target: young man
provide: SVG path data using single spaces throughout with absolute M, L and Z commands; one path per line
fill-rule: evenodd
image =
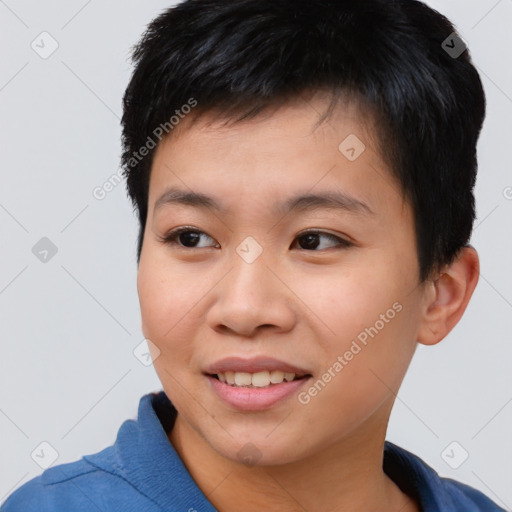
M 92 511 L 202 511 L 487 512 L 503 510 L 481 493 L 457 481 L 442 478 L 421 459 L 384 439 L 391 409 L 418 343 L 431 346 L 441 341 L 459 321 L 478 282 L 478 253 L 468 244 L 475 215 L 473 191 L 476 171 L 476 146 L 486 107 L 481 83 L 463 42 L 448 19 L 415 0 L 187 0 L 154 19 L 134 52 L 135 70 L 124 99 L 123 160 L 129 193 L 139 215 L 138 284 L 143 329 L 164 391 L 141 398 L 138 420 L 122 424 L 115 445 L 79 461 L 52 467 L 17 490 L 2 507 L 5 512 Z

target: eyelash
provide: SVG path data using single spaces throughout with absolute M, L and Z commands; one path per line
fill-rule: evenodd
M 172 230 L 163 237 L 160 237 L 160 241 L 165 244 L 172 246 L 177 246 L 181 249 L 185 250 L 204 249 L 204 247 L 188 247 L 178 244 L 177 240 L 180 234 L 190 232 L 197 234 L 203 234 L 210 238 L 214 239 L 202 231 L 190 227 L 185 226 Z M 323 236 L 331 241 L 338 242 L 340 249 L 345 249 L 354 245 L 352 242 L 325 232 L 317 230 L 309 230 L 298 234 L 294 241 L 304 236 L 312 234 L 317 234 Z M 308 249 L 300 249 L 309 252 L 320 252 L 320 251 Z

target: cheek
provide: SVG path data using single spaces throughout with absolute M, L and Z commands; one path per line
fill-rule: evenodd
M 380 273 L 378 265 L 368 265 L 365 271 L 346 273 L 334 279 L 312 279 L 308 282 L 303 280 L 303 286 L 308 286 L 316 292 L 310 296 L 309 307 L 317 313 L 322 324 L 328 327 L 325 336 L 319 336 L 317 340 L 323 354 L 322 365 L 326 372 L 330 368 L 336 375 L 345 376 L 336 379 L 340 386 L 344 387 L 343 381 L 350 381 L 350 385 L 360 386 L 361 397 L 373 386 L 386 388 L 384 384 L 379 382 L 379 375 L 388 386 L 395 388 L 401 380 L 415 349 L 415 326 L 418 321 L 418 311 L 411 297 L 406 295 L 408 288 L 404 285 L 393 271 L 393 267 L 387 266 L 387 272 Z M 332 367 L 338 359 L 341 355 L 343 369 L 336 372 Z
M 140 305 L 143 335 L 157 347 L 157 357 L 153 359 L 153 367 L 167 395 L 175 405 L 182 411 L 187 407 L 187 401 L 191 396 L 182 389 L 193 392 L 194 382 L 188 373 L 193 352 L 193 345 L 191 341 L 194 335 L 190 326 L 193 325 L 194 308 L 191 306 L 198 301 L 192 295 L 194 286 L 185 286 L 182 280 L 186 278 L 153 260 L 149 263 L 149 258 L 141 259 L 137 279 L 137 283 Z
M 400 312 L 389 314 L 387 323 L 372 314 L 367 315 L 370 319 L 361 330 L 350 314 L 339 318 L 340 334 L 327 346 L 324 339 L 325 361 L 320 374 L 301 398 L 301 403 L 309 402 L 310 414 L 321 411 L 331 425 L 343 425 L 346 434 L 356 428 L 377 412 L 386 401 L 390 407 L 394 396 L 398 390 L 414 352 L 415 345 L 408 336 L 410 331 L 410 323 L 404 308 Z M 341 321 L 345 321 L 346 333 L 341 330 Z M 340 433 L 333 428 L 332 435 L 336 437 Z M 386 314 L 386 308 L 381 312 Z
M 401 294 L 397 286 L 389 276 L 379 275 L 377 270 L 372 271 L 361 268 L 355 268 L 350 271 L 340 272 L 338 268 L 322 276 L 311 276 L 303 275 L 295 281 L 300 283 L 304 290 L 313 290 L 306 295 L 304 301 L 308 308 L 317 315 L 317 320 L 326 326 L 328 334 L 325 340 L 347 340 L 355 337 L 360 333 L 377 322 L 381 325 L 380 315 L 384 314 L 386 320 L 395 318 L 396 314 L 393 304 L 400 301 Z
M 167 268 L 155 261 L 147 263 L 141 259 L 137 279 L 137 284 L 141 314 L 142 329 L 145 337 L 153 342 L 159 349 L 161 353 L 157 361 L 160 365 L 163 361 L 181 359 L 180 354 L 186 354 L 191 345 L 185 341 L 191 339 L 189 330 L 195 319 L 196 311 L 193 306 L 198 300 L 197 295 L 197 288 L 192 284 L 190 275 Z

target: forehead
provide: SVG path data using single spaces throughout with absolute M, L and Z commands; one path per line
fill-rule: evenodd
M 275 213 L 282 213 L 294 206 L 304 206 L 307 202 L 320 204 L 312 195 L 332 196 L 323 203 L 344 202 L 347 211 L 372 213 L 372 203 L 379 202 L 379 193 L 388 198 L 390 193 L 398 194 L 399 188 L 378 148 L 378 128 L 368 110 L 353 102 L 347 101 L 337 104 L 329 117 L 323 122 L 318 123 L 330 102 L 325 96 L 317 95 L 306 99 L 302 98 L 251 119 L 235 122 L 223 118 L 214 112 L 207 112 L 199 118 L 185 117 L 167 138 L 162 141 L 156 151 L 151 172 L 149 205 L 153 208 L 173 202 L 200 207 L 202 203 L 207 206 L 228 210 L 231 202 L 241 197 L 245 198 L 247 207 L 257 194 L 259 205 L 268 208 L 271 199 L 275 204 Z M 309 199 L 304 199 L 310 190 Z

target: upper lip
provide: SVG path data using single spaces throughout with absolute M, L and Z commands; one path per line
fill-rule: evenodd
M 229 357 L 217 361 L 206 368 L 205 373 L 212 375 L 229 371 L 234 372 L 239 372 L 256 373 L 256 372 L 277 370 L 287 373 L 294 373 L 298 376 L 310 375 L 308 371 L 304 369 L 280 360 L 274 358 L 263 356 L 249 358 L 237 357 Z

